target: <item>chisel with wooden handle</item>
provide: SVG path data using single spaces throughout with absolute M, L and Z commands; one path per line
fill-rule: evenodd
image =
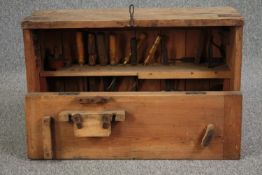
M 114 34 L 110 34 L 109 37 L 109 50 L 110 64 L 112 65 L 116 65 L 118 61 L 117 60 L 117 46 L 116 35 Z
M 78 61 L 79 65 L 83 65 L 84 63 L 84 48 L 83 37 L 83 33 L 81 32 L 76 32 L 76 45 L 77 51 Z
M 146 65 L 150 63 L 153 58 L 160 43 L 161 39 L 162 38 L 158 35 L 155 40 L 154 43 L 150 49 L 146 58 L 144 61 L 145 66 Z

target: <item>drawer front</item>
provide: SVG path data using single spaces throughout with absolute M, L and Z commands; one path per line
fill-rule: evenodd
M 28 149 L 28 157 L 32 159 L 238 159 L 240 155 L 240 150 L 242 103 L 242 95 L 238 92 L 204 92 L 200 93 L 180 92 L 157 92 L 153 93 L 141 92 L 128 92 L 118 93 L 103 92 L 99 93 L 73 93 L 69 94 L 47 93 L 29 93 L 26 97 L 26 117 Z M 104 116 L 110 116 L 106 119 Z

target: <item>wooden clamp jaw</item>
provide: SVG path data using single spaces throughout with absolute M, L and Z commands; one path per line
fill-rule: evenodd
M 77 137 L 106 137 L 110 136 L 111 132 L 111 123 L 115 121 L 124 121 L 125 119 L 125 113 L 124 109 L 119 111 L 98 111 L 94 112 L 80 111 L 64 111 L 59 113 L 58 121 L 62 122 L 66 122 L 73 123 L 74 125 L 74 135 Z

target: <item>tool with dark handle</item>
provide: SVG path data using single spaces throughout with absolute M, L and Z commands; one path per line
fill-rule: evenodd
M 96 37 L 97 41 L 97 46 L 99 61 L 100 65 L 107 65 L 108 63 L 108 56 L 107 47 L 105 35 L 104 33 L 98 33 Z
M 130 44 L 131 53 L 130 62 L 133 66 L 134 65 L 137 63 L 137 41 L 136 37 L 133 37 L 132 39 L 131 37 Z
M 88 36 L 88 59 L 89 65 L 93 66 L 94 64 L 95 66 L 97 58 L 96 47 L 95 34 L 91 33 L 89 33 Z
M 136 43 L 137 49 L 136 50 L 138 51 L 140 49 L 146 38 L 147 37 L 145 33 L 142 33 L 138 36 L 137 41 L 137 45 Z M 122 64 L 126 64 L 129 63 L 129 62 L 131 58 L 132 52 L 132 48 L 131 49 L 131 50 L 129 54 L 124 59 L 124 63 Z M 132 45 L 131 43 L 131 48 L 132 46 Z
M 167 65 L 168 65 L 169 61 L 168 63 L 168 58 L 167 43 L 167 36 L 165 35 L 160 36 L 162 37 L 161 43 L 161 47 L 162 59 L 162 64 Z

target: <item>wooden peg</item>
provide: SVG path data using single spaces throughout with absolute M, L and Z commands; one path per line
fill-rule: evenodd
M 215 133 L 215 126 L 212 124 L 208 124 L 204 135 L 201 142 L 201 146 L 203 147 L 207 147 L 209 145 L 213 138 Z
M 111 114 L 104 114 L 102 118 L 102 122 L 103 124 L 102 125 L 103 129 L 108 129 L 110 127 L 112 118 L 113 115 Z
M 81 129 L 83 126 L 83 120 L 81 115 L 79 114 L 74 114 L 72 117 L 72 121 L 73 121 L 77 128 L 77 129 Z

